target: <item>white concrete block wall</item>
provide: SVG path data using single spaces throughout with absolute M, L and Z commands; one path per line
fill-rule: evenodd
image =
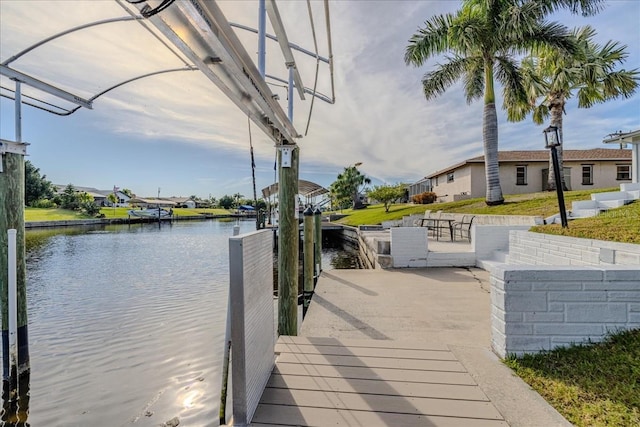
M 510 231 L 515 230 L 527 230 L 532 227 L 528 225 L 476 225 L 474 224 L 471 229 L 472 243 L 477 260 L 495 260 L 501 258 L 498 254 L 505 254 L 509 251 Z
M 612 265 L 630 265 L 640 266 L 640 245 L 560 236 L 522 231 L 512 231 L 509 235 L 509 263 L 525 265 L 560 265 L 583 266 Z
M 635 267 L 613 266 L 605 268 L 597 267 L 576 267 L 554 266 L 541 267 L 503 264 L 493 269 L 491 276 L 491 302 L 492 348 L 501 357 L 511 354 L 533 353 L 572 343 L 580 343 L 589 340 L 596 342 L 602 339 L 610 332 L 626 329 L 640 328 L 640 266 Z
M 426 267 L 427 263 L 428 247 L 427 228 L 419 227 L 395 227 L 391 229 L 391 255 L 393 259 L 393 268 L 412 267 Z

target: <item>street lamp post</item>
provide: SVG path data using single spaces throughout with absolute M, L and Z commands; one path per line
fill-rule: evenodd
M 556 188 L 558 203 L 561 219 L 562 228 L 568 228 L 568 224 L 564 199 L 561 177 L 561 173 L 559 169 L 559 163 L 558 159 L 557 148 L 560 144 L 558 132 L 558 128 L 555 126 L 550 126 L 543 131 L 545 138 L 545 148 L 550 149 L 551 150 L 552 160 L 554 168 L 554 177 L 556 184 Z

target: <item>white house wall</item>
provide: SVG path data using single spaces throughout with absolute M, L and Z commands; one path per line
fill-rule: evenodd
M 564 168 L 570 172 L 570 190 L 589 190 L 603 188 L 618 187 L 620 183 L 628 183 L 632 180 L 617 180 L 617 165 L 631 165 L 631 161 L 625 160 L 588 160 L 584 161 L 564 161 Z M 453 171 L 455 181 L 447 183 L 447 172 L 432 178 L 433 190 L 438 196 L 438 201 L 454 201 L 454 195 L 467 193 L 474 198 L 485 197 L 486 187 L 484 163 L 468 163 Z M 532 161 L 524 161 L 520 162 L 500 162 L 500 181 L 503 194 L 523 194 L 544 191 L 542 170 L 548 169 L 548 162 Z M 592 165 L 592 185 L 582 185 L 582 165 Z M 517 185 L 516 174 L 517 166 L 527 166 L 527 176 L 526 185 Z

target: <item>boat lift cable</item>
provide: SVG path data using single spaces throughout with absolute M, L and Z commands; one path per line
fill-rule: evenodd
M 329 67 L 330 71 L 331 91 L 331 98 L 334 103 L 335 101 L 335 96 L 334 73 L 333 55 L 332 46 L 331 30 L 330 23 L 330 19 L 329 4 L 328 0 L 324 0 L 325 10 L 325 18 L 327 34 L 328 49 L 329 55 Z
M 312 33 L 313 40 L 314 44 L 314 49 L 316 56 L 316 65 L 312 98 L 311 99 L 308 117 L 304 135 L 307 136 L 310 124 L 314 103 L 316 96 L 316 92 L 318 80 L 319 68 L 320 63 L 318 53 L 318 46 L 312 10 L 310 0 L 307 0 L 307 5 Z

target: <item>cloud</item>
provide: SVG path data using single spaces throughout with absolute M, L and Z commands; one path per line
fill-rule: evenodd
M 313 109 L 309 135 L 298 141 L 301 148 L 301 175 L 333 175 L 349 164 L 360 162 L 365 173 L 382 181 L 415 180 L 451 164 L 482 153 L 482 101 L 467 106 L 459 84 L 437 99 L 427 102 L 421 91 L 421 78 L 433 65 L 435 60 L 420 68 L 406 67 L 403 56 L 408 38 L 432 15 L 456 10 L 457 2 L 332 1 L 331 5 L 332 31 L 335 65 L 336 104 L 332 106 L 316 99 Z M 85 116 L 97 132 L 112 134 L 114 138 L 132 139 L 138 142 L 175 141 L 220 152 L 247 152 L 249 135 L 246 117 L 206 78 L 197 71 L 159 75 L 126 85 L 96 100 L 94 110 Z M 81 32 L 40 48 L 16 63 L 16 67 L 63 86 L 90 95 L 126 78 L 154 70 L 181 66 L 180 59 L 163 47 L 138 23 L 129 22 Z M 38 39 L 83 22 L 126 14 L 115 2 L 70 2 L 39 3 L 36 8 L 32 2 L 0 2 L 2 17 L 2 60 Z M 640 127 L 640 95 L 625 100 L 615 101 L 586 110 L 579 110 L 570 104 L 567 109 L 565 138 L 573 147 L 598 146 L 600 137 L 618 129 L 629 130 Z M 592 24 L 607 38 L 617 38 L 631 47 L 627 68 L 636 68 L 640 65 L 639 31 L 636 20 L 640 7 L 635 1 L 618 1 L 600 15 L 587 19 L 562 14 L 563 22 L 572 25 Z M 529 119 L 520 123 L 508 123 L 499 109 L 500 149 L 542 149 L 541 127 L 533 125 Z M 313 51 L 313 41 L 305 2 L 278 2 L 291 41 Z M 229 20 L 256 27 L 257 2 L 219 2 Z M 273 142 L 252 124 L 252 138 L 259 164 L 272 165 L 274 153 Z M 322 2 L 311 2 L 320 55 L 328 55 Z M 267 68 L 269 74 L 286 77 L 280 46 L 269 40 Z M 313 85 L 316 62 L 313 58 L 295 52 L 297 64 L 307 86 Z M 295 95 L 294 124 L 300 133 L 305 132 L 311 97 L 302 103 Z M 257 42 L 255 34 L 237 30 L 238 36 L 251 56 L 255 56 Z M 330 94 L 328 66 L 321 64 L 318 90 Z M 280 95 L 282 109 L 286 110 L 286 91 L 273 85 L 272 90 Z M 238 188 L 247 182 L 230 180 L 224 184 Z

